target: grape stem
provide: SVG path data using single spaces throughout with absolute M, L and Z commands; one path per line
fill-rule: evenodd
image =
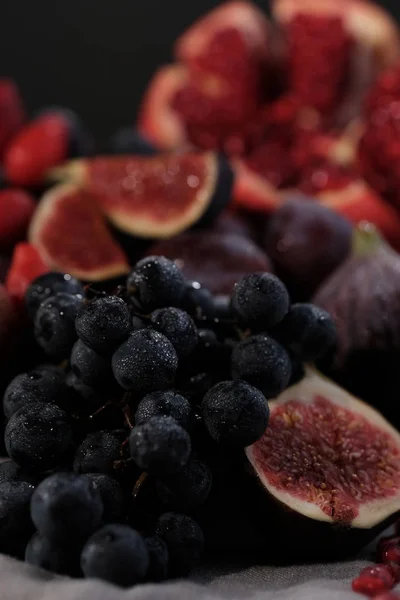
M 131 410 L 128 404 L 125 404 L 124 408 L 123 406 L 123 413 L 127 426 L 132 430 L 134 426 L 133 418 L 132 415 Z
M 240 340 L 242 341 L 249 337 L 251 335 L 251 331 L 250 329 L 244 330 L 246 331 L 241 330 L 238 326 L 234 326 L 236 327 L 234 328 Z
M 120 452 L 121 457 L 125 456 L 124 455 L 124 450 L 127 445 L 128 445 L 129 441 L 129 437 L 123 441 L 121 445 Z
M 107 407 L 113 405 L 113 403 L 112 401 L 108 401 L 107 403 L 103 405 L 88 417 L 89 420 L 93 419 L 106 409 Z
M 67 359 L 65 359 L 59 363 L 58 367 L 63 370 L 66 371 L 67 371 L 69 364 L 69 360 Z
M 132 316 L 134 316 L 144 320 L 150 320 L 151 318 L 151 316 L 149 315 L 143 314 L 139 312 L 134 310 L 133 312 L 132 310 Z
M 97 289 L 93 288 L 90 284 L 88 284 L 84 286 L 85 295 L 89 295 L 89 294 L 95 297 L 103 297 L 107 295 L 105 291 L 95 290 Z M 86 302 L 89 302 L 91 300 L 86 300 Z
M 133 499 L 136 499 L 143 486 L 148 478 L 148 474 L 147 472 L 143 472 L 140 476 L 136 482 L 134 487 L 132 491 L 132 495 Z

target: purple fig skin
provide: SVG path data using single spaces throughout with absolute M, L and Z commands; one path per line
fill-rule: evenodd
M 313 299 L 314 304 L 328 311 L 334 318 L 337 328 L 337 344 L 334 354 L 319 367 L 348 390 L 376 407 L 396 426 L 400 425 L 399 397 L 400 385 L 400 256 L 370 228 L 366 230 L 358 229 L 355 233 L 353 251 L 351 255 L 317 291 Z
M 232 234 L 241 236 L 253 241 L 258 245 L 260 245 L 262 235 L 265 228 L 266 218 L 258 214 L 256 216 L 242 212 L 233 212 L 226 210 L 214 221 L 211 227 L 212 233 L 226 234 Z
M 162 241 L 152 246 L 149 252 L 154 255 L 162 255 L 177 261 L 177 263 L 181 268 L 185 278 L 198 282 L 215 294 L 230 294 L 235 283 L 245 275 L 250 273 L 259 271 L 270 272 L 272 269 L 270 261 L 264 252 L 250 240 L 237 234 L 217 233 L 206 231 L 189 232 L 172 239 Z
M 346 219 L 305 196 L 298 195 L 287 200 L 273 215 L 266 226 L 263 243 L 263 247 L 268 255 L 272 259 L 276 273 L 287 285 L 291 294 L 292 300 L 301 301 L 308 300 L 319 286 L 347 257 L 351 248 L 352 226 Z

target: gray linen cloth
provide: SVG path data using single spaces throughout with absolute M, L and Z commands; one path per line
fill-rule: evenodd
M 147 584 L 125 590 L 94 580 L 72 580 L 68 578 L 59 577 L 4 556 L 0 556 L 0 600 L 222 600 L 226 599 L 279 600 L 362 600 L 363 596 L 358 596 L 351 591 L 351 580 L 367 562 L 361 560 L 327 565 L 318 564 L 292 567 L 277 567 L 259 566 L 243 569 L 236 567 L 205 567 L 195 573 L 190 582 L 186 581 L 154 585 Z

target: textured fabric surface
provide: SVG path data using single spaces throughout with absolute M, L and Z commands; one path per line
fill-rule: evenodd
M 55 576 L 6 557 L 0 557 L 0 600 L 7 600 L 198 600 L 222 600 L 226 599 L 279 600 L 356 600 L 357 596 L 351 592 L 351 580 L 366 563 L 362 561 L 358 561 L 328 565 L 311 565 L 295 567 L 255 567 L 243 569 L 239 567 L 215 567 L 205 568 L 195 573 L 191 582 L 180 582 L 157 585 L 141 585 L 126 591 L 94 580 L 72 580 Z

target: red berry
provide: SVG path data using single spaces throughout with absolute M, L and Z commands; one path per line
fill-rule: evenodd
M 400 537 L 391 537 L 387 538 L 381 538 L 378 548 L 378 560 L 384 563 L 389 563 L 391 562 L 400 565 Z
M 0 79 L 0 158 L 2 158 L 6 145 L 22 126 L 25 120 L 25 114 L 21 99 L 17 87 L 11 80 L 5 79 Z
M 24 238 L 29 223 L 35 209 L 35 203 L 32 197 L 28 193 L 23 190 L 17 189 L 7 189 L 0 191 L 0 249 L 5 249 L 9 248 L 17 242 Z
M 394 579 L 396 584 L 400 582 L 400 565 L 394 562 L 388 562 L 387 564 Z
M 9 181 L 16 185 L 25 186 L 36 185 L 41 183 L 47 171 L 65 160 L 68 155 L 70 131 L 68 121 L 64 115 L 55 113 L 48 113 L 39 117 L 24 128 L 20 132 L 13 140 L 5 153 L 4 162 L 5 172 Z
M 5 286 L 10 296 L 16 307 L 22 308 L 25 294 L 27 289 L 32 281 L 40 275 L 49 271 L 36 248 L 28 243 L 19 243 L 15 247 L 10 268 L 5 281 Z
M 395 579 L 388 565 L 379 564 L 362 569 L 359 576 L 353 580 L 352 585 L 353 591 L 373 597 L 382 592 L 388 591 L 395 585 Z

